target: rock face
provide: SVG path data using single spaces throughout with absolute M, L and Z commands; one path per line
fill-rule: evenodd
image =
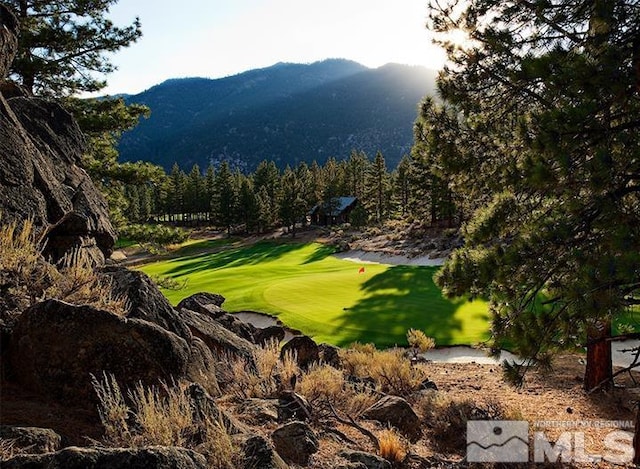
M 308 425 L 302 422 L 291 422 L 275 430 L 272 435 L 275 448 L 278 453 L 286 462 L 303 465 L 308 465 L 311 456 L 319 450 L 319 443 L 315 434 Z
M 146 469 L 150 468 L 159 469 L 207 469 L 208 465 L 205 459 L 201 454 L 182 448 L 157 446 L 142 448 L 122 448 L 110 449 L 104 448 L 96 449 L 73 447 L 69 447 L 57 452 L 40 455 L 21 455 L 3 462 L 3 469 L 33 469 L 37 468 L 60 469 Z
M 112 373 L 123 387 L 133 387 L 138 382 L 157 384 L 159 380 L 169 381 L 185 376 L 190 356 L 189 346 L 184 339 L 154 324 L 138 319 L 128 319 L 88 306 L 76 306 L 55 300 L 49 300 L 27 309 L 20 317 L 13 332 L 9 346 L 9 361 L 16 379 L 28 388 L 60 400 L 66 400 L 71 405 L 82 408 L 92 405 L 94 398 L 90 373 L 98 377 L 104 372 Z
M 192 338 L 189 328 L 181 321 L 177 313 L 166 298 L 146 274 L 117 266 L 109 266 L 101 269 L 102 274 L 111 280 L 112 289 L 115 296 L 121 296 L 126 298 L 128 307 L 127 317 L 145 320 L 156 324 L 188 341 Z
M 209 314 L 215 317 L 221 316 L 224 312 L 221 307 L 225 300 L 224 296 L 217 294 L 205 292 L 194 294 L 180 301 L 177 306 L 178 311 L 183 308 L 203 314 Z
M 78 249 L 87 254 L 96 264 L 104 262 L 105 257 L 111 253 L 115 239 L 115 232 L 108 218 L 108 208 L 106 202 L 83 169 L 79 166 L 85 146 L 85 140 L 77 124 L 70 114 L 58 104 L 37 98 L 17 97 L 6 99 L 0 92 L 0 208 L 3 223 L 16 219 L 32 218 L 36 226 L 43 229 L 47 243 L 44 254 L 58 260 L 71 251 Z M 4 80 L 17 47 L 16 37 L 17 21 L 7 9 L 0 5 L 0 83 Z
M 17 39 L 19 31 L 19 27 L 18 22 L 14 15 L 4 5 L 0 4 L 0 82 L 7 76 L 10 66 L 17 51 L 18 42 Z
M 379 421 L 383 424 L 389 424 L 395 427 L 412 442 L 416 441 L 421 437 L 420 419 L 405 399 L 395 396 L 385 396 L 366 410 L 362 415 L 366 418 Z

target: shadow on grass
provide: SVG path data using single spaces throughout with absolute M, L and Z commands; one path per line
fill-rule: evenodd
M 437 267 L 394 266 L 364 282 L 362 288 L 366 296 L 352 307 L 345 309 L 342 319 L 336 326 L 335 332 L 346 337 L 345 342 L 337 345 L 345 346 L 355 341 L 375 343 L 378 347 L 387 347 L 395 345 L 406 346 L 406 330 L 413 328 L 424 331 L 427 335 L 435 338 L 438 345 L 452 344 L 455 340 L 457 332 L 461 332 L 463 327 L 462 321 L 454 316 L 458 307 L 467 300 L 450 300 L 443 297 L 440 290 L 433 282 L 433 274 L 437 271 Z
M 166 271 L 166 275 L 177 277 L 194 274 L 205 271 L 225 268 L 259 264 L 261 263 L 274 261 L 288 254 L 301 249 L 305 247 L 305 244 L 296 244 L 292 243 L 280 244 L 269 242 L 260 242 L 247 247 L 233 248 L 214 253 L 200 254 L 177 260 L 178 265 Z
M 315 250 L 313 254 L 308 257 L 302 264 L 310 264 L 314 262 L 320 261 L 333 254 L 336 252 L 336 248 L 334 246 L 322 245 Z

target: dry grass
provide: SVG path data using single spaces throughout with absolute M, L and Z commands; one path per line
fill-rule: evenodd
M 227 392 L 237 397 L 244 398 L 267 398 L 272 397 L 282 390 L 289 388 L 293 376 L 297 376 L 300 371 L 294 354 L 287 354 L 281 359 L 278 341 L 272 340 L 257 348 L 252 356 L 255 367 L 247 360 L 239 357 L 229 356 L 225 358 L 231 365 L 228 371 L 231 375 L 225 380 L 229 383 Z
M 377 437 L 379 442 L 379 453 L 381 457 L 389 461 L 395 466 L 401 464 L 405 459 L 408 452 L 409 446 L 405 439 L 400 436 L 394 429 L 386 429 L 378 433 Z
M 405 397 L 412 394 L 428 376 L 427 368 L 423 365 L 413 365 L 406 355 L 406 351 L 402 349 L 389 349 L 380 351 L 370 344 L 355 344 L 353 348 L 341 350 L 340 355 L 346 371 L 350 375 L 362 378 L 373 378 L 379 389 L 383 392 Z
M 21 452 L 16 448 L 14 439 L 0 439 L 0 461 L 6 461 L 19 454 Z
M 158 387 L 145 387 L 140 384 L 133 390 L 129 392 L 126 400 L 114 376 L 104 374 L 102 380 L 92 377 L 93 385 L 99 399 L 99 415 L 105 430 L 105 441 L 112 446 L 136 447 L 151 446 L 155 445 L 184 447 L 193 449 L 206 457 L 210 467 L 221 469 L 233 469 L 238 452 L 229 433 L 222 422 L 215 421 L 210 418 L 196 421 L 191 407 L 191 403 L 182 386 L 163 383 Z
M 24 220 L 21 225 L 14 221 L 0 227 L 0 290 L 5 291 L 5 301 L 10 300 L 10 305 L 22 310 L 38 301 L 54 298 L 76 304 L 86 304 L 121 315 L 126 314 L 125 300 L 113 296 L 110 283 L 95 272 L 89 259 L 78 251 L 73 252 L 65 257 L 58 268 L 42 259 L 42 243 L 37 235 L 32 220 Z
M 436 344 L 434 339 L 427 336 L 423 331 L 414 329 L 413 328 L 408 330 L 407 335 L 407 340 L 410 346 L 416 351 L 425 352 L 434 348 Z

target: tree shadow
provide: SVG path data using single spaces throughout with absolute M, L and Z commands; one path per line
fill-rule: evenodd
M 320 261 L 331 255 L 335 253 L 336 250 L 334 246 L 321 245 L 301 264 L 305 265 Z
M 436 267 L 394 266 L 372 277 L 363 284 L 362 288 L 366 296 L 354 305 L 345 309 L 341 320 L 335 327 L 334 332 L 346 338 L 341 346 L 357 341 L 362 342 L 372 342 L 381 347 L 397 346 L 407 346 L 405 335 L 407 330 L 411 328 L 421 330 L 429 336 L 437 338 L 437 345 L 453 344 L 457 333 L 463 331 L 463 321 L 455 316 L 457 310 L 466 301 L 465 299 L 451 300 L 444 298 L 440 290 L 433 282 L 433 274 L 439 269 Z M 488 316 L 484 314 L 474 319 L 488 320 Z M 404 337 L 399 344 L 398 337 Z M 422 314 L 415 313 L 422 310 Z
M 173 277 L 177 277 L 194 274 L 205 271 L 225 268 L 259 264 L 261 263 L 274 261 L 290 253 L 305 248 L 304 244 L 285 243 L 281 244 L 270 242 L 260 242 L 250 246 L 229 249 L 218 252 L 202 254 L 184 257 L 174 261 L 177 265 L 166 271 L 165 274 Z

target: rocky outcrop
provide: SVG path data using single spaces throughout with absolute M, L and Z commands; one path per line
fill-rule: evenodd
M 150 468 L 159 469 L 207 469 L 208 465 L 204 457 L 200 454 L 184 448 L 155 446 L 143 448 L 89 448 L 69 447 L 57 452 L 38 455 L 20 455 L 3 462 L 2 469 L 33 469 L 37 468 L 58 469 L 146 469 Z
M 60 435 L 51 429 L 46 428 L 28 427 L 2 425 L 0 428 L 0 440 L 10 441 L 13 449 L 35 454 L 40 453 L 54 452 L 61 448 L 62 438 Z
M 8 358 L 16 379 L 28 388 L 57 399 L 64 400 L 71 406 L 85 408 L 92 405 L 94 394 L 91 383 L 91 374 L 99 377 L 104 372 L 113 374 L 120 384 L 126 387 L 132 387 L 139 382 L 157 384 L 159 380 L 169 381 L 184 377 L 190 357 L 190 348 L 184 339 L 154 324 L 138 319 L 128 319 L 88 306 L 75 306 L 53 299 L 28 308 L 19 318 L 10 340 Z
M 108 208 L 105 200 L 80 165 L 81 158 L 85 148 L 85 140 L 74 118 L 58 104 L 43 99 L 30 97 L 16 97 L 8 99 L 0 92 L 0 208 L 3 223 L 16 219 L 32 218 L 36 226 L 42 229 L 46 243 L 44 254 L 56 260 L 75 250 L 81 250 L 95 263 L 102 263 L 111 252 L 115 241 L 115 232 L 108 218 Z M 16 34 L 18 28 L 16 19 L 6 8 L 0 5 L 0 83 L 5 78 L 17 47 Z
M 317 437 L 311 428 L 306 423 L 300 422 L 291 422 L 275 430 L 272 435 L 272 440 L 278 454 L 282 457 L 285 462 L 297 464 L 305 466 L 309 464 L 311 456 L 319 450 L 319 442 Z
M 365 418 L 378 421 L 383 424 L 395 427 L 412 442 L 417 441 L 422 435 L 419 418 L 406 400 L 396 396 L 385 396 L 362 413 Z
M 116 266 L 109 266 L 101 269 L 101 273 L 110 280 L 114 296 L 126 298 L 128 309 L 126 317 L 140 319 L 154 323 L 167 330 L 176 334 L 189 342 L 192 337 L 188 327 L 183 323 L 178 314 L 163 294 L 147 275 L 139 271 L 130 270 L 124 267 Z

